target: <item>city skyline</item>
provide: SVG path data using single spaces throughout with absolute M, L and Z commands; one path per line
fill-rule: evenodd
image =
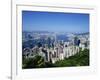
M 78 33 L 83 32 L 89 32 L 89 14 L 79 13 L 70 13 L 54 12 L 47 12 L 31 11 L 22 11 L 22 23 L 23 29 L 21 30 L 26 31 L 44 31 L 59 32 L 80 32 Z

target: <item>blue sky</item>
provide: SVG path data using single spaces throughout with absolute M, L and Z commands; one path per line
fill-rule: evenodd
M 60 32 L 89 32 L 89 14 L 77 13 L 69 13 L 53 12 L 44 12 L 28 11 L 22 11 L 22 21 L 23 31 L 45 31 Z

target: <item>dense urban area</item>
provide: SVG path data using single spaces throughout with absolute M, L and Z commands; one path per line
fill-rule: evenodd
M 79 33 L 57 32 L 40 31 L 23 31 L 22 36 L 22 67 L 23 69 L 34 68 L 42 68 L 59 67 L 64 67 L 81 66 L 89 66 L 89 41 L 90 43 L 89 36 L 89 32 L 83 33 Z

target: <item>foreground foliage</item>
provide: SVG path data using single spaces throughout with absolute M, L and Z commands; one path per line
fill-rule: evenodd
M 43 57 L 37 55 L 37 56 L 34 57 L 36 58 L 26 58 L 28 59 L 24 58 L 23 57 L 22 64 L 23 64 L 22 68 L 26 69 L 27 68 L 43 68 L 56 67 L 65 67 L 78 66 L 89 66 L 89 51 L 90 50 L 86 49 L 83 51 L 79 50 L 81 51 L 75 55 L 68 58 L 63 59 L 65 60 L 60 60 L 53 64 L 50 62 L 45 62 Z
M 89 50 L 85 49 L 84 51 L 81 51 L 75 55 L 68 58 L 63 59 L 65 60 L 57 61 L 55 64 L 55 66 L 61 67 L 70 66 L 89 66 Z

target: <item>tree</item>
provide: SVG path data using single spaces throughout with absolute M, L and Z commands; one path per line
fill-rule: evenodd
M 44 62 L 44 58 L 40 56 L 37 55 L 33 58 L 26 58 L 23 63 L 24 67 L 23 65 L 23 68 L 39 68 L 44 67 L 45 63 Z

